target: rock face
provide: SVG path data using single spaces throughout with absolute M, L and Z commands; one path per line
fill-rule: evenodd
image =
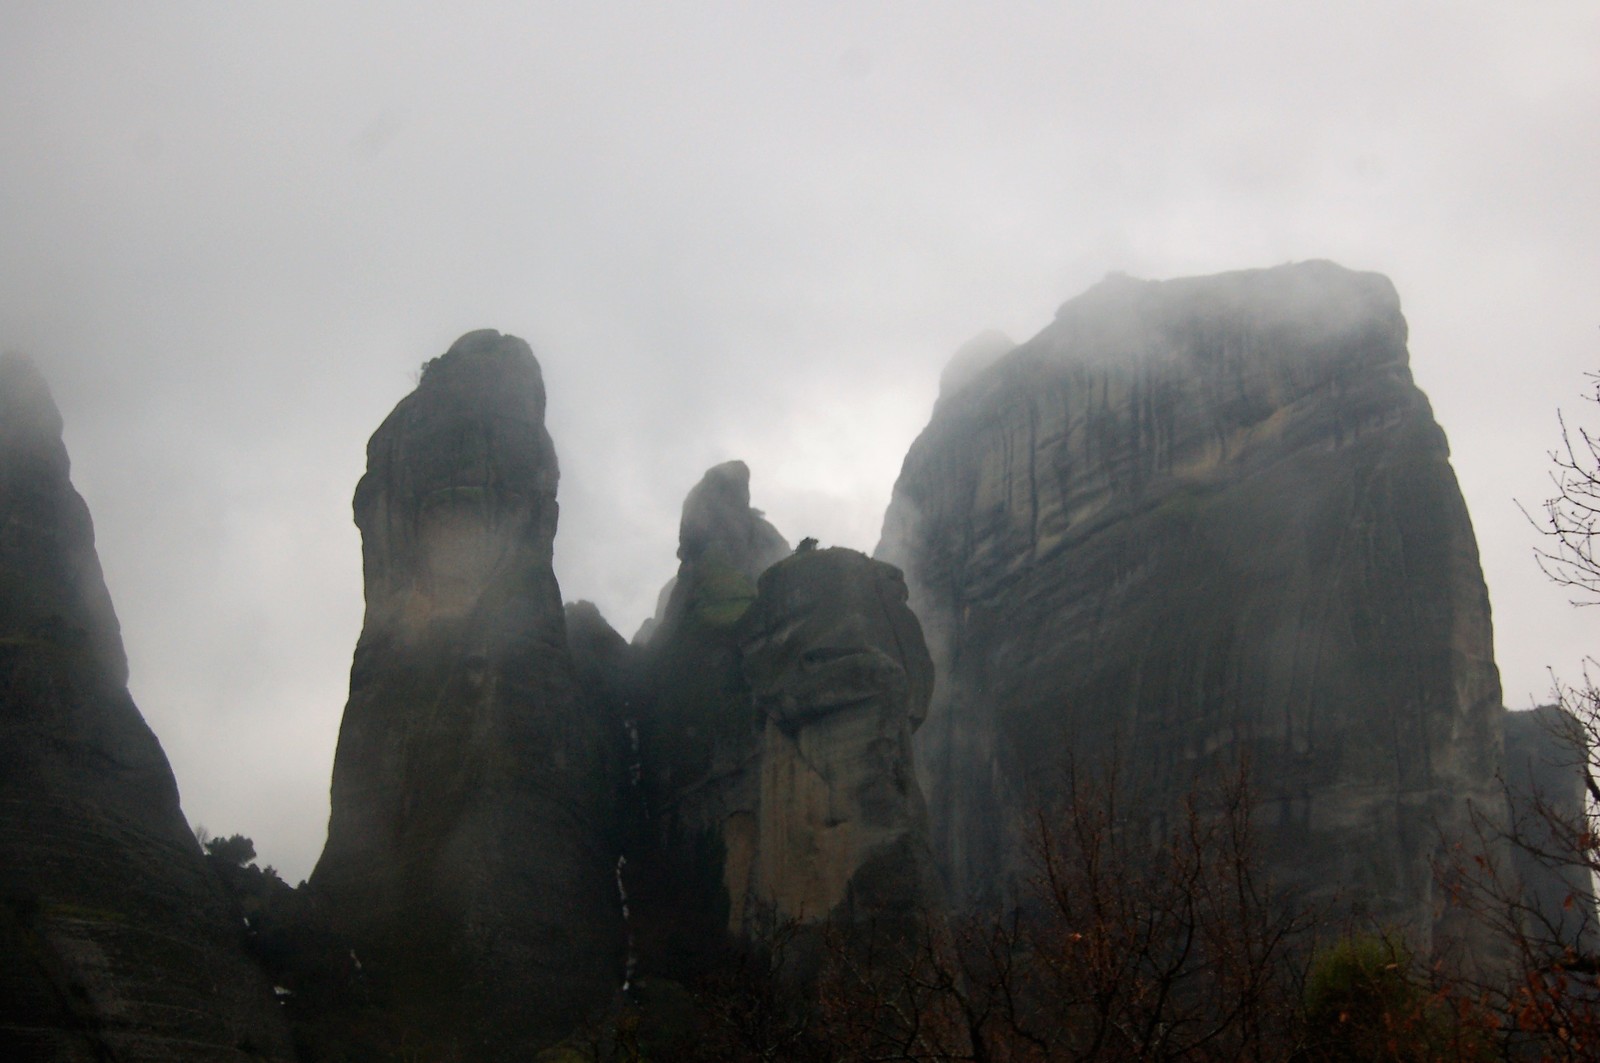
M 739 623 L 757 596 L 757 578 L 767 566 L 790 553 L 787 542 L 750 504 L 748 467 L 738 460 L 712 467 L 686 497 L 680 523 L 679 570 L 664 592 L 644 656 L 650 692 L 648 711 L 638 720 L 651 807 L 664 810 L 676 807 L 681 794 L 711 786 L 714 790 L 736 776 L 744 786 L 743 766 L 753 752 L 750 746 L 754 717 L 740 670 Z
M 1526 902 L 1538 916 L 1526 928 L 1532 939 L 1575 948 L 1590 956 L 1600 944 L 1593 881 L 1586 865 L 1573 844 L 1591 829 L 1585 775 L 1592 754 L 1583 725 L 1562 707 L 1551 705 L 1532 710 L 1505 713 L 1505 783 L 1510 800 L 1515 835 L 1522 843 L 1512 848 L 1513 866 L 1523 886 Z M 1536 853 L 1550 854 L 1542 860 Z
M 748 504 L 748 472 L 740 462 L 713 468 L 684 504 L 682 563 L 661 626 L 643 654 L 647 693 L 639 722 L 642 785 L 649 836 L 638 857 L 640 950 L 646 964 L 680 978 L 706 962 L 708 945 L 757 939 L 780 923 L 806 924 L 826 919 L 863 920 L 915 910 L 937 897 L 925 830 L 925 812 L 911 765 L 911 735 L 923 715 L 931 689 L 931 664 L 898 571 L 851 550 L 805 550 L 788 557 L 776 532 Z
M 557 521 L 555 451 L 544 425 L 545 394 L 539 368 L 525 342 L 490 331 L 469 333 L 425 367 L 417 390 L 400 403 L 373 436 L 353 509 L 362 535 L 367 609 L 335 760 L 328 842 L 311 881 L 353 939 L 372 982 L 422 1043 L 472 1059 L 521 1059 L 566 1033 L 613 993 L 620 976 L 620 930 L 606 812 L 610 797 L 599 721 L 581 711 L 550 554 Z
M 761 778 L 753 852 L 749 858 L 729 844 L 729 890 L 737 892 L 743 865 L 747 913 L 757 905 L 781 919 L 843 918 L 856 924 L 916 913 L 939 897 L 927 839 L 925 806 L 913 772 L 912 733 L 922 723 L 933 687 L 933 667 L 899 572 L 856 551 L 836 548 L 799 553 L 769 568 L 760 578 L 758 598 L 745 617 L 741 638 L 742 667 L 754 706 L 762 713 Z
M 646 645 L 664 625 L 678 622 L 687 613 L 740 614 L 754 597 L 755 583 L 762 571 L 791 551 L 788 543 L 761 513 L 750 506 L 749 469 L 745 462 L 734 460 L 710 468 L 685 499 L 680 523 L 679 572 L 663 589 L 659 597 L 656 616 L 646 621 L 634 641 Z M 694 588 L 683 586 L 687 574 L 694 575 Z
M 730 461 L 709 469 L 685 500 L 680 527 L 679 559 L 683 564 L 704 566 L 708 561 L 730 566 L 751 581 L 755 581 L 766 568 L 789 552 L 789 545 L 778 531 L 756 510 L 750 506 L 749 469 L 743 461 Z
M 1439 835 L 1467 831 L 1468 802 L 1498 808 L 1499 696 L 1487 600 L 1471 526 L 1428 402 L 1412 382 L 1398 298 L 1387 279 L 1320 262 L 1161 283 L 1114 277 L 1061 307 L 1053 324 L 945 397 L 904 463 L 876 555 L 903 568 L 938 671 L 937 691 L 918 745 L 936 852 L 955 901 L 993 900 L 1021 861 L 1009 831 L 1029 803 L 1054 799 L 1068 758 L 1119 758 L 1127 781 L 1159 805 L 1245 759 L 1258 803 L 1256 818 L 1274 877 L 1305 895 L 1408 929 L 1425 948 L 1434 929 L 1433 855 Z
M 662 593 L 656 616 L 639 635 L 643 697 L 637 722 L 642 831 L 631 839 L 629 893 L 637 897 L 639 948 L 645 970 L 678 979 L 704 970 L 742 927 L 743 890 L 730 891 L 724 874 L 729 848 L 748 850 L 759 793 L 759 716 L 750 704 L 740 665 L 739 623 L 756 598 L 757 566 L 788 554 L 782 538 L 749 504 L 749 470 L 741 461 L 713 467 L 685 499 L 680 527 L 679 570 Z M 764 556 L 751 556 L 750 543 L 759 542 Z
M 71 485 L 60 417 L 41 377 L 26 359 L 0 355 L 0 1055 L 8 1059 L 205 1061 L 292 1058 L 288 1035 L 266 983 L 245 957 L 238 915 L 209 871 L 180 810 L 176 785 L 163 751 L 127 693 L 127 668 L 118 625 L 97 559 L 89 510 Z

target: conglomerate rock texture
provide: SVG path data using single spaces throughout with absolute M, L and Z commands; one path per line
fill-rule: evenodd
M 581 710 L 551 558 L 556 522 L 557 457 L 544 424 L 545 393 L 539 368 L 525 342 L 490 331 L 469 333 L 424 367 L 418 388 L 397 406 L 368 443 L 368 469 L 354 496 L 355 519 L 362 533 L 367 609 L 335 760 L 328 842 L 310 883 L 355 942 L 365 970 L 392 1012 L 410 1024 L 417 1046 L 476 1060 L 520 1059 L 563 1036 L 611 996 L 621 975 L 620 930 L 607 819 L 610 794 L 600 721 Z
M 1256 820 L 1273 877 L 1302 896 L 1406 929 L 1425 948 L 1437 927 L 1432 858 L 1441 836 L 1469 834 L 1469 802 L 1499 815 L 1500 702 L 1487 599 L 1472 531 L 1440 430 L 1409 372 L 1405 325 L 1393 286 L 1381 276 L 1315 263 L 1157 283 L 1114 276 L 1063 306 L 1045 331 L 945 393 L 902 467 L 876 556 L 903 568 L 938 671 L 937 693 L 917 741 L 935 848 L 954 901 L 969 905 L 995 898 L 1023 862 L 1013 828 L 1027 807 L 1059 799 L 1068 762 L 1118 760 L 1126 783 L 1158 806 L 1245 762 L 1257 800 Z
M 59 414 L 40 375 L 24 358 L 0 355 L 0 1057 L 16 1060 L 206 1061 L 292 1058 L 288 1034 L 268 986 L 246 957 L 239 915 L 208 868 L 179 808 L 177 788 L 166 757 L 127 692 L 128 671 L 119 628 L 97 559 L 89 510 L 71 485 Z

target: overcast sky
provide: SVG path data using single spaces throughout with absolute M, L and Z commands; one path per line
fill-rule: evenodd
M 362 608 L 358 538 L 348 509 L 369 434 L 414 382 L 417 367 L 467 330 L 489 326 L 527 338 L 543 365 L 563 477 L 556 567 L 566 598 L 590 598 L 629 636 L 672 571 L 680 500 L 709 464 L 740 457 L 751 465 L 753 499 L 786 535 L 871 550 L 904 452 L 928 417 L 943 362 L 969 336 L 991 326 L 1025 340 L 1065 301 L 1113 270 L 1156 279 L 1323 257 L 1392 277 L 1410 323 L 1413 370 L 1448 434 L 1483 553 L 1508 704 L 1527 707 L 1600 646 L 1599 613 L 1573 610 L 1532 564 L 1534 537 L 1515 505 L 1543 499 L 1558 408 L 1576 411 L 1600 347 L 1600 3 L 1580 2 L 787 4 L 91 4 L 0 1 L 0 348 L 30 353 L 51 380 L 129 652 L 134 696 L 171 758 L 191 823 L 248 835 L 291 882 L 308 874 L 324 838 L 330 765 Z

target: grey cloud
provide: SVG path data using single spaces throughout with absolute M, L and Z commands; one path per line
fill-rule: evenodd
M 753 499 L 785 534 L 871 549 L 903 452 L 928 416 L 946 357 L 985 327 L 1025 340 L 1050 320 L 1056 306 L 1113 270 L 1160 278 L 1323 256 L 1394 278 L 1412 327 L 1413 369 L 1447 429 L 1484 549 L 1508 702 L 1541 697 L 1549 665 L 1571 675 L 1596 640 L 1531 563 L 1532 538 L 1511 500 L 1539 500 L 1558 405 L 1571 407 L 1597 357 L 1600 203 L 1590 186 L 1600 158 L 1600 15 L 1590 4 L 1549 4 L 1508 13 L 1424 4 L 1348 4 L 1317 15 L 1286 4 L 808 5 L 780 11 L 701 4 L 646 7 L 468 4 L 464 10 L 316 5 L 79 7 L 24 3 L 9 6 L 0 38 L 0 216 L 0 348 L 27 350 L 51 378 L 129 647 L 135 695 L 172 757 L 190 819 L 255 836 L 262 859 L 302 876 L 321 845 L 330 757 L 360 615 L 359 549 L 348 508 L 367 438 L 424 362 L 473 327 L 524 335 L 543 362 L 564 482 L 556 564 L 566 598 L 594 598 L 617 628 L 632 631 L 673 569 L 678 505 L 707 466 L 735 457 L 751 464 Z

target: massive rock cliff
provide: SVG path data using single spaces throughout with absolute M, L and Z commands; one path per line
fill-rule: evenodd
M 1247 763 L 1271 872 L 1303 895 L 1406 928 L 1427 946 L 1436 913 L 1431 859 L 1440 836 L 1468 832 L 1468 802 L 1496 810 L 1500 708 L 1487 599 L 1471 527 L 1450 466 L 1446 441 L 1408 370 L 1405 320 L 1386 278 L 1318 262 L 1161 283 L 1113 277 L 1063 306 L 1050 327 L 984 369 L 948 380 L 931 422 L 910 451 L 895 489 L 877 556 L 903 567 L 937 667 L 938 689 L 918 742 L 936 849 L 954 897 L 967 904 L 994 897 L 1021 861 L 1011 829 L 1026 806 L 1058 797 L 1068 759 L 1120 759 L 1125 780 L 1159 807 L 1203 779 Z
M 398 405 L 370 440 L 367 471 L 354 494 L 355 519 L 362 533 L 367 608 L 335 759 L 328 843 L 311 881 L 355 942 L 365 970 L 394 1013 L 403 1016 L 419 1043 L 474 1059 L 525 1059 L 532 1048 L 558 1039 L 614 992 L 620 973 L 620 932 L 606 809 L 610 796 L 599 720 L 581 710 L 551 558 L 557 516 L 555 451 L 544 425 L 545 394 L 539 368 L 525 342 L 490 331 L 468 333 L 424 368 L 417 390 Z
M 8 1059 L 205 1061 L 291 1058 L 288 1036 L 269 988 L 246 958 L 239 921 L 183 819 L 169 762 L 126 691 L 128 673 L 118 625 L 97 559 L 90 514 L 71 484 L 60 416 L 41 377 L 27 360 L 0 355 L 0 1055 Z

